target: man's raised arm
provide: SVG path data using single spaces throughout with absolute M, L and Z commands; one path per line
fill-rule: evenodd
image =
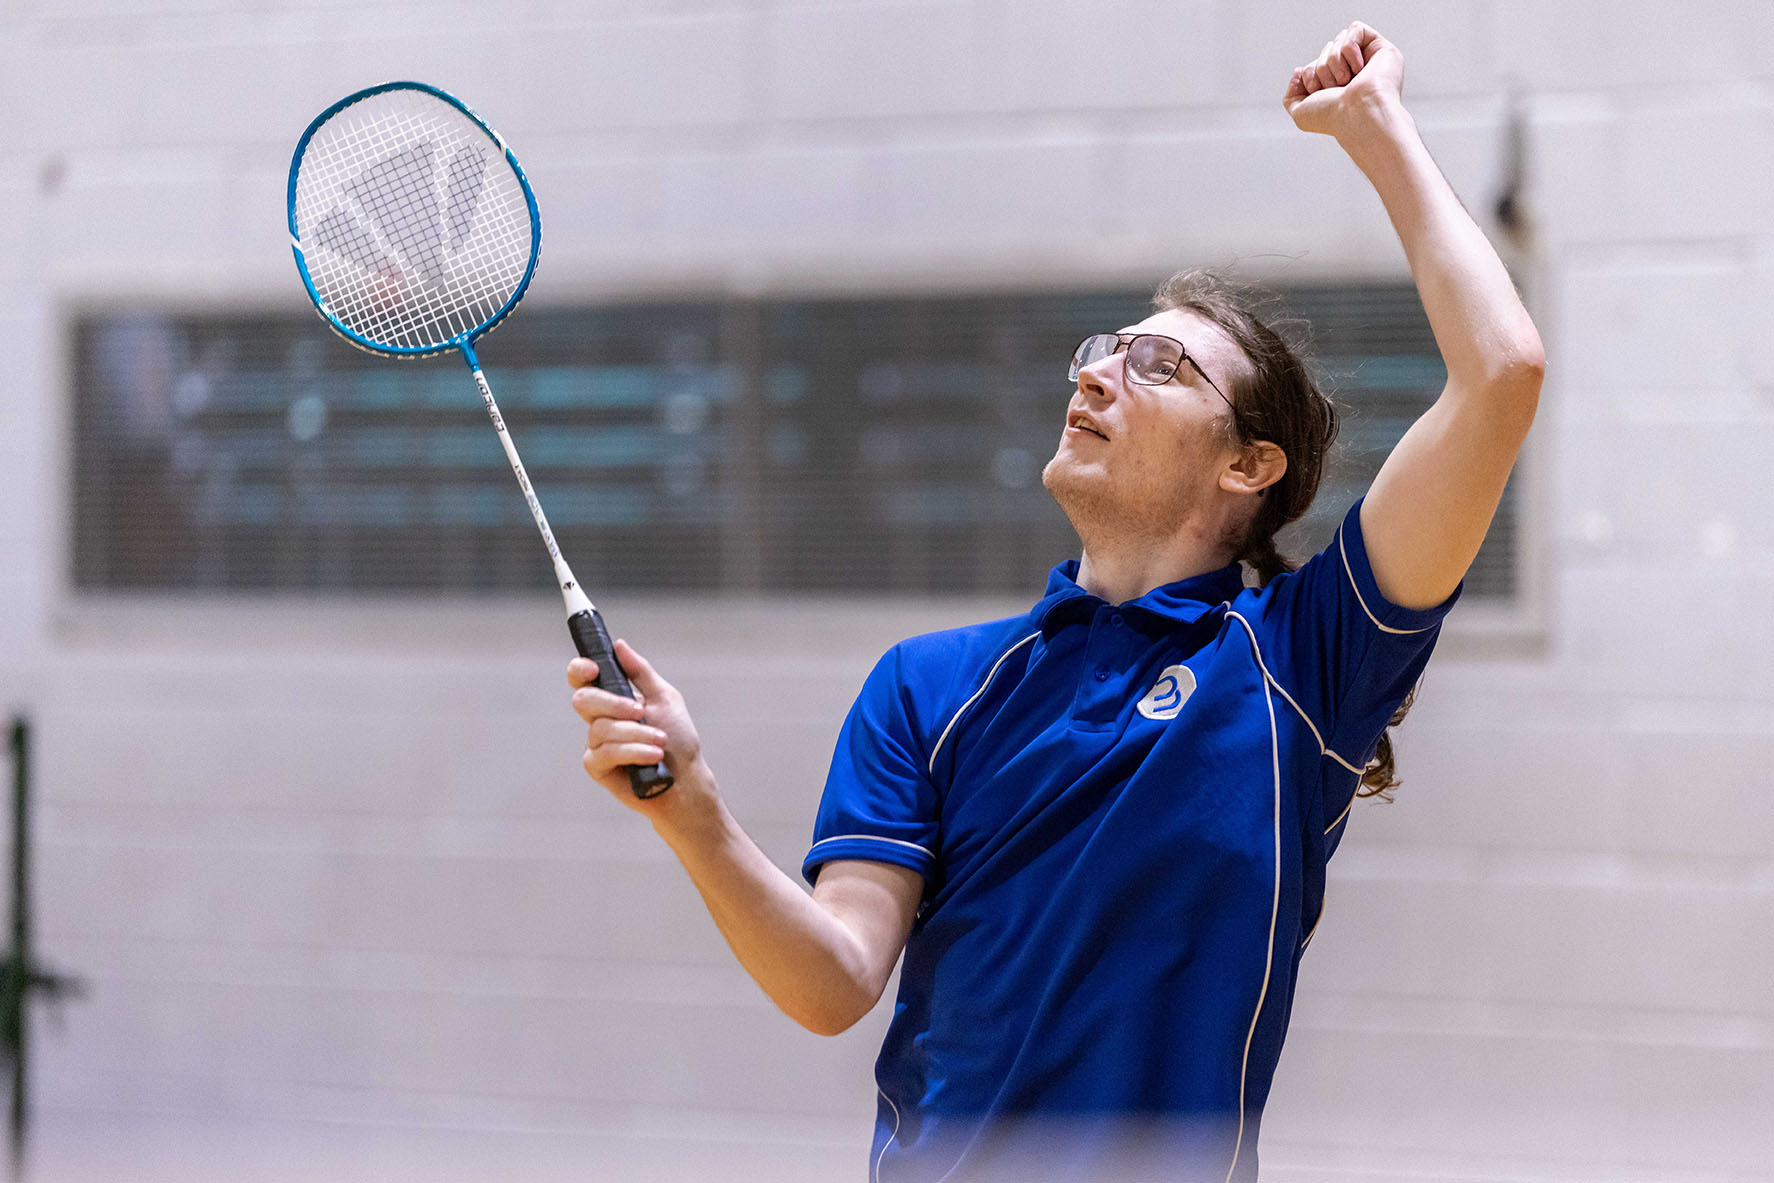
M 1315 61 L 1293 71 L 1283 104 L 1301 130 L 1332 135 L 1373 184 L 1403 245 L 1415 283 L 1448 372 L 1448 384 L 1433 406 L 1409 429 L 1384 464 L 1362 506 L 1361 525 L 1375 579 L 1386 598 L 1407 609 L 1435 606 L 1453 592 L 1477 555 L 1536 410 L 1544 368 L 1543 346 L 1503 264 L 1429 155 L 1402 100 L 1403 59 L 1399 49 L 1359 21 L 1334 38 Z

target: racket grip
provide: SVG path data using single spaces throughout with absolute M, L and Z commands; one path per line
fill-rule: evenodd
M 615 656 L 612 642 L 600 613 L 594 608 L 578 611 L 569 617 L 568 626 L 578 653 L 596 663 L 598 671 L 595 683 L 597 687 L 611 693 L 632 698 L 636 697 L 631 683 Z M 628 766 L 631 788 L 638 799 L 651 799 L 673 786 L 674 778 L 661 761 L 652 767 Z

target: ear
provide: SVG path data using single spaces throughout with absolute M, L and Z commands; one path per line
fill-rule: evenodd
M 1245 445 L 1242 450 L 1222 471 L 1219 478 L 1219 485 L 1224 491 L 1240 494 L 1257 494 L 1282 478 L 1287 469 L 1287 459 L 1282 449 L 1272 442 L 1259 440 Z

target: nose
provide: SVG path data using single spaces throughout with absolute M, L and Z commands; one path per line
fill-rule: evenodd
M 1124 372 L 1124 354 L 1114 353 L 1078 370 L 1077 389 L 1093 404 L 1111 402 L 1117 395 L 1121 378 Z

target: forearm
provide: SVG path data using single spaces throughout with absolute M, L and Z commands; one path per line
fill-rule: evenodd
M 726 808 L 717 793 L 685 794 L 683 800 L 709 802 L 706 807 L 663 812 L 653 818 L 655 829 L 679 858 L 728 944 L 744 968 L 784 1012 L 811 1031 L 834 1035 L 850 1026 L 877 1002 L 885 981 L 876 982 L 862 943 L 840 919 L 828 912 L 765 855 Z M 705 765 L 691 775 L 713 777 Z
M 1449 389 L 1457 397 L 1467 391 L 1487 391 L 1498 398 L 1520 391 L 1530 416 L 1544 362 L 1540 339 L 1500 258 L 1435 164 L 1403 105 L 1390 97 L 1367 102 L 1347 120 L 1337 140 L 1374 186 L 1399 237 L 1449 375 Z

